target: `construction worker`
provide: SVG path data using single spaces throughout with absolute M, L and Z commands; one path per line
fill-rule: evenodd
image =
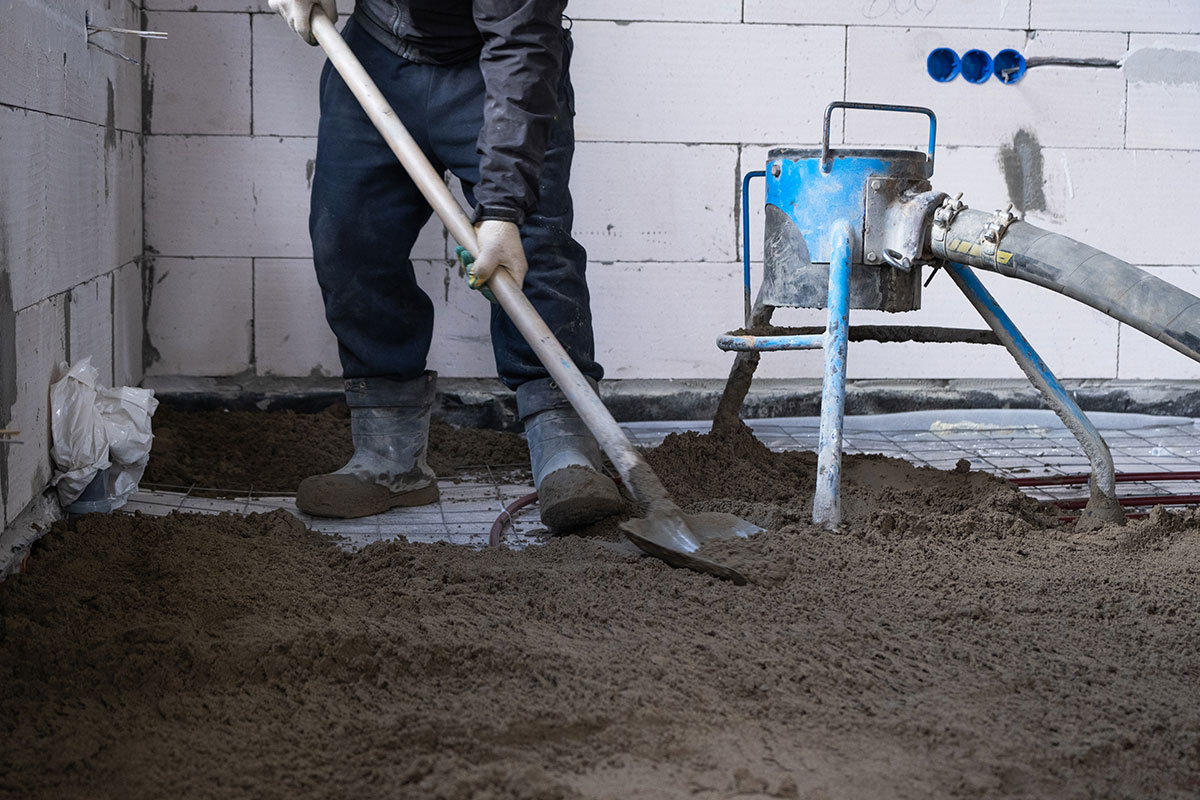
M 565 0 L 359 0 L 341 34 L 436 169 L 457 175 L 472 206 L 480 253 L 467 274 L 471 287 L 480 289 L 498 268 L 508 271 L 593 386 L 604 372 L 595 359 L 584 250 L 572 237 L 573 208 L 568 183 L 574 148 L 573 91 L 569 77 L 570 35 L 563 25 Z M 433 329 L 433 303 L 416 281 L 409 254 L 432 211 L 336 71 L 327 62 L 320 80 L 320 123 L 311 197 L 310 229 L 315 265 L 329 323 L 338 341 L 355 449 L 351 461 L 334 473 L 306 478 L 297 489 L 297 507 L 313 515 L 345 518 L 372 515 L 394 507 L 430 504 L 439 498 L 435 476 L 425 461 L 436 374 L 425 367 Z M 551 529 L 568 530 L 620 511 L 623 503 L 612 481 L 601 474 L 598 445 L 510 320 L 495 304 L 491 309 L 491 337 L 499 377 L 515 394 L 528 441 L 542 520 Z M 314 44 L 309 21 L 314 6 L 336 21 L 336 0 L 269 0 L 303 41 Z

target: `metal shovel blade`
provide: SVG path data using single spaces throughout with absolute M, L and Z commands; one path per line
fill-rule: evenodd
M 665 561 L 673 566 L 687 568 L 729 580 L 738 585 L 745 585 L 748 579 L 735 569 L 700 557 L 695 554 L 706 541 L 720 539 L 745 538 L 764 529 L 732 514 L 721 512 L 707 512 L 685 515 L 674 503 L 661 501 L 652 505 L 646 517 L 624 521 L 620 526 L 630 540 L 643 551 Z

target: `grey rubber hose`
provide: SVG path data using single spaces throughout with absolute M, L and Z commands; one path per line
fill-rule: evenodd
M 1014 222 L 1006 229 L 993 253 L 981 245 L 983 235 L 997 215 L 964 209 L 952 221 L 944 237 L 932 236 L 931 249 L 937 257 L 1021 279 L 1054 290 L 1096 309 L 1152 337 L 1195 360 L 1200 361 L 1200 298 L 1113 256 L 1065 236 L 1053 233 L 1024 222 Z

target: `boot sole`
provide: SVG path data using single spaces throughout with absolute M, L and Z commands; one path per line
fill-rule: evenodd
M 542 480 L 538 490 L 541 522 L 553 531 L 566 532 L 591 524 L 624 511 L 625 505 L 615 484 L 611 479 L 593 470 L 576 466 L 571 466 L 551 473 Z

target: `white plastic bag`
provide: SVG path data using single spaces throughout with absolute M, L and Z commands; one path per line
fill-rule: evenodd
M 50 395 L 51 409 L 52 457 L 59 470 L 52 481 L 62 505 L 67 506 L 76 500 L 100 470 L 108 469 L 106 490 L 110 508 L 120 508 L 136 489 L 148 461 L 152 441 L 151 418 L 158 404 L 151 390 L 130 387 L 106 388 L 98 383 L 98 373 L 87 356 L 69 368 L 64 362 L 61 366 L 64 376 L 52 385 Z

